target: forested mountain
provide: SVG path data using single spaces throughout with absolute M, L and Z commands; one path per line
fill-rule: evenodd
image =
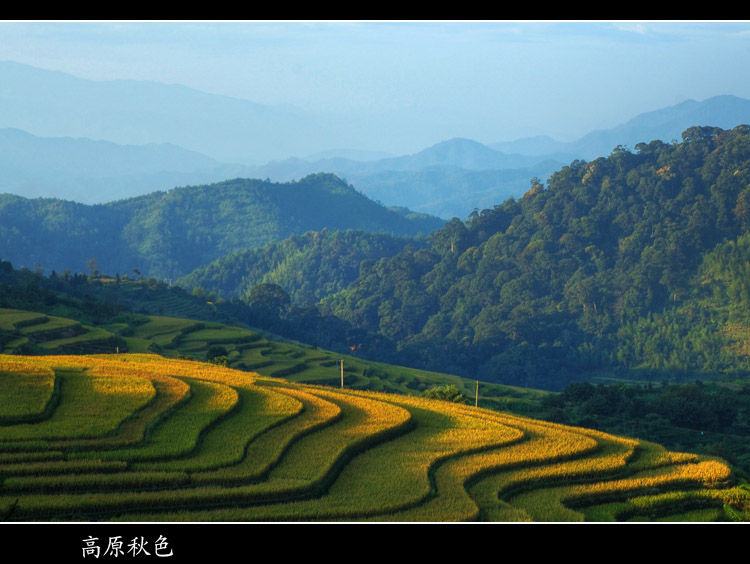
M 420 366 L 440 366 L 447 371 L 489 380 L 540 387 L 559 388 L 579 375 L 641 369 L 640 377 L 661 378 L 750 370 L 742 343 L 748 307 L 746 233 L 750 227 L 750 126 L 739 126 L 729 131 L 706 127 L 689 128 L 677 145 L 656 141 L 636 145 L 634 152 L 618 146 L 609 157 L 571 163 L 553 175 L 546 188 L 537 181 L 523 197 L 472 214 L 465 223 L 456 219 L 430 236 L 430 248 L 408 250 L 363 266 L 361 278 L 325 303 L 328 310 L 363 330 L 380 333 L 399 346 L 399 362 Z
M 233 251 L 261 246 L 297 233 L 326 228 L 334 230 L 356 229 L 405 235 L 425 234 L 445 224 L 442 220 L 421 216 L 408 216 L 386 208 L 368 199 L 344 181 L 332 175 L 318 173 L 296 182 L 284 183 L 247 179 L 236 179 L 215 184 L 179 188 L 106 204 L 91 206 L 53 199 L 28 199 L 6 194 L 0 197 L 0 257 L 15 265 L 60 272 L 67 269 L 78 272 L 90 269 L 111 273 L 129 273 L 135 269 L 148 276 L 163 278 L 178 277 Z
M 84 270 L 129 273 L 135 268 L 147 276 L 178 277 L 216 260 L 181 283 L 245 301 L 256 321 L 299 340 L 320 343 L 393 362 L 511 384 L 561 389 L 574 379 L 601 377 L 648 379 L 710 378 L 716 375 L 750 372 L 750 146 L 750 125 L 727 130 L 697 126 L 684 131 L 681 143 L 638 143 L 633 151 L 618 146 L 608 157 L 571 163 L 552 175 L 546 187 L 536 178 L 525 195 L 447 223 L 380 207 L 334 175 L 318 174 L 287 184 L 238 179 L 208 186 L 186 187 L 98 206 L 4 196 L 0 200 L 1 258 L 39 270 Z M 342 230 L 354 229 L 410 235 L 430 232 L 435 224 L 445 226 L 419 242 Z
M 407 245 L 420 247 L 426 244 L 426 239 L 405 238 L 383 233 L 371 233 L 359 231 L 333 231 L 324 229 L 290 237 L 281 241 L 274 241 L 261 248 L 243 250 L 224 256 L 176 281 L 177 284 L 188 290 L 199 288 L 205 293 L 215 293 L 225 298 L 243 298 L 258 284 L 277 284 L 290 294 L 291 303 L 300 306 L 313 305 L 325 297 L 343 289 L 359 276 L 362 261 L 373 262 L 381 258 L 395 255 Z

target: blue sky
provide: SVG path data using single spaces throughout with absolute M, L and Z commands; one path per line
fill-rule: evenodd
M 8 22 L 0 22 L 0 60 L 10 60 L 95 80 L 132 79 L 182 84 L 203 91 L 322 113 L 340 113 L 419 111 L 447 116 L 455 125 L 455 136 L 471 137 L 483 142 L 508 140 L 525 135 L 546 134 L 563 141 L 574 140 L 593 129 L 611 128 L 638 114 L 676 104 L 687 99 L 701 100 L 724 93 L 750 99 L 750 22 L 664 22 L 630 21 L 575 22 L 471 22 L 467 21 L 301 22 Z

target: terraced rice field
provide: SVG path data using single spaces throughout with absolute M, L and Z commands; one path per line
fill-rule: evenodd
M 131 327 L 123 323 L 96 327 L 83 326 L 75 321 L 33 312 L 0 308 L 0 354 L 22 354 L 22 348 L 33 342 L 37 351 L 28 354 L 107 354 L 122 352 L 150 354 L 155 353 L 167 358 L 207 359 L 208 350 L 216 346 L 224 348 L 228 366 L 294 382 L 339 387 L 341 378 L 340 361 L 344 363 L 345 388 L 414 395 L 436 386 L 455 385 L 468 397 L 474 397 L 476 382 L 452 375 L 394 366 L 322 350 L 244 328 L 211 322 L 161 316 L 143 316 L 148 321 Z M 538 412 L 539 401 L 547 392 L 486 383 L 481 383 L 479 393 L 481 404 L 526 415 Z M 49 329 L 52 323 L 58 329 Z
M 114 352 L 116 345 L 112 344 L 113 334 L 103 328 L 87 326 L 70 319 L 26 311 L 0 308 L 0 339 L 5 353 L 11 353 L 18 352 L 21 348 L 32 344 L 37 346 L 44 351 L 54 352 L 73 352 L 78 353 L 93 352 Z
M 331 352 L 292 342 L 283 342 L 276 337 L 268 339 L 256 331 L 215 323 L 165 317 L 151 316 L 149 322 L 136 328 L 132 336 L 125 339 L 131 352 L 148 352 L 152 343 L 159 345 L 159 354 L 171 358 L 184 356 L 202 360 L 211 346 L 218 345 L 227 349 L 228 366 L 258 373 L 264 376 L 283 379 L 293 382 L 339 387 L 341 379 L 340 360 L 344 362 L 344 382 L 347 389 L 378 391 L 408 395 L 418 394 L 434 386 L 455 385 L 468 397 L 474 397 L 475 382 L 451 375 L 389 365 Z M 525 414 L 536 410 L 540 398 L 548 392 L 482 383 L 480 387 L 480 400 L 487 405 L 508 409 Z
M 411 396 L 307 385 L 206 363 L 141 354 L 126 355 L 21 357 L 0 355 L 0 519 L 12 521 L 199 521 L 509 521 L 740 520 L 750 518 L 750 492 L 737 484 L 729 466 L 720 460 L 669 452 L 657 445 L 489 410 Z M 185 330 L 158 319 L 148 330 L 165 333 Z M 215 327 L 193 331 L 195 340 L 210 338 Z

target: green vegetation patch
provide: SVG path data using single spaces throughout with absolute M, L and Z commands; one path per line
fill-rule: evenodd
M 30 361 L 22 363 L 17 362 L 13 359 L 2 359 L 0 363 L 0 424 L 16 423 L 41 417 L 45 412 L 53 397 L 55 390 L 55 375 L 51 368 Z
M 169 343 L 175 335 L 189 327 L 200 324 L 199 322 L 187 319 L 157 316 L 149 316 L 149 321 L 136 327 L 133 332 L 133 337 L 151 340 L 161 337 L 157 342 L 163 345 Z
M 39 344 L 43 348 L 52 351 L 77 352 L 91 353 L 102 352 L 116 352 L 116 345 L 112 344 L 107 351 L 101 351 L 98 347 L 104 341 L 112 339 L 114 335 L 110 332 L 104 329 L 90 326 L 80 326 L 82 331 L 79 335 L 68 336 L 52 339 Z
M 287 419 L 299 414 L 303 405 L 296 399 L 265 388 L 256 387 L 251 389 L 236 388 L 239 398 L 239 404 L 230 417 L 226 417 L 202 437 L 199 446 L 191 456 L 170 461 L 135 464 L 133 469 L 200 471 L 236 464 L 242 460 L 248 444 L 260 434 Z
M 32 326 L 38 324 L 45 323 L 49 318 L 42 314 L 20 310 L 0 308 L 0 330 L 12 332 L 25 326 Z
M 0 442 L 42 439 L 48 440 L 86 438 L 98 437 L 115 432 L 119 425 L 136 411 L 152 401 L 155 395 L 155 389 L 148 379 L 136 377 L 127 379 L 100 374 L 92 374 L 82 370 L 61 368 L 56 370 L 56 376 L 60 381 L 60 402 L 51 417 L 37 423 L 0 427 Z
M 109 459 L 133 461 L 154 460 L 164 460 L 175 457 L 185 456 L 196 448 L 201 433 L 238 406 L 239 397 L 235 389 L 222 384 L 200 380 L 188 379 L 191 390 L 190 401 L 186 402 L 172 412 L 169 417 L 159 423 L 148 438 L 148 442 L 142 446 L 90 453 L 81 453 L 77 456 L 97 457 Z

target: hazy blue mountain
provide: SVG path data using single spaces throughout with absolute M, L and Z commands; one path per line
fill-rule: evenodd
M 204 155 L 167 143 L 137 146 L 131 145 L 119 145 L 109 141 L 96 141 L 85 138 L 42 138 L 17 129 L 6 128 L 0 130 L 0 157 L 4 170 L 14 166 L 21 168 L 36 166 L 58 173 L 80 173 L 96 176 L 151 173 L 166 170 L 189 172 L 216 167 L 221 163 Z
M 121 145 L 108 141 L 97 141 L 85 138 L 46 138 L 35 136 L 18 129 L 6 128 L 0 130 L 0 191 L 28 197 L 53 197 L 85 203 L 101 203 L 136 196 L 179 185 L 208 183 L 249 174 L 249 168 L 241 165 L 226 165 L 204 155 L 168 143 L 141 145 Z
M 412 210 L 446 218 L 465 217 L 475 208 L 489 208 L 511 196 L 519 196 L 527 190 L 533 177 L 545 179 L 569 161 L 562 160 L 566 155 L 538 155 L 530 156 L 502 153 L 473 140 L 457 138 L 436 144 L 412 155 L 361 162 L 345 158 L 330 158 L 313 161 L 296 158 L 270 162 L 254 169 L 254 176 L 285 182 L 319 171 L 329 172 L 345 178 L 366 195 L 387 205 L 405 206 Z
M 692 126 L 707 126 L 731 129 L 737 125 L 750 123 L 750 101 L 734 96 L 724 95 L 710 98 L 701 102 L 688 100 L 677 105 L 659 110 L 638 115 L 627 122 L 610 130 L 591 132 L 573 144 L 575 151 L 579 152 L 589 159 L 608 155 L 615 146 L 622 145 L 632 148 L 639 143 L 658 139 L 664 142 L 680 141 L 682 132 Z
M 315 164 L 329 164 L 350 169 L 346 172 L 361 174 L 363 172 L 369 173 L 387 171 L 417 171 L 435 167 L 451 167 L 469 170 L 490 170 L 513 169 L 532 166 L 544 161 L 554 159 L 549 155 L 535 155 L 509 154 L 498 151 L 474 140 L 461 138 L 454 138 L 433 145 L 413 154 L 356 164 L 349 160 L 342 159 L 319 161 Z M 561 160 L 561 164 L 567 161 Z
M 0 60 L 0 127 L 17 128 L 42 137 L 81 137 L 107 140 L 121 144 L 141 145 L 167 142 L 199 152 L 221 161 L 255 165 L 292 156 L 312 155 L 336 148 L 358 148 L 357 156 L 337 150 L 331 154 L 362 159 L 362 151 L 402 154 L 422 147 L 480 120 L 460 111 L 449 112 L 435 108 L 418 107 L 354 115 L 313 113 L 286 106 L 269 106 L 242 99 L 202 92 L 180 85 L 130 80 L 93 81 L 79 78 L 62 72 L 45 70 L 14 62 Z
M 140 145 L 168 142 L 229 162 L 264 162 L 281 154 L 308 154 L 322 148 L 311 141 L 322 132 L 315 119 L 290 111 L 284 111 L 244 100 L 201 92 L 184 86 L 132 80 L 98 81 L 84 80 L 62 72 L 50 71 L 8 61 L 0 63 L 0 127 L 14 127 L 42 137 L 83 137 L 109 140 L 117 143 Z
M 478 142 L 467 139 L 457 138 L 441 142 L 412 155 L 379 161 L 380 169 L 414 171 L 436 166 L 451 166 L 471 170 L 497 170 L 530 166 L 546 159 L 545 157 L 529 156 L 502 153 Z
M 333 149 L 322 151 L 305 157 L 304 161 L 313 162 L 328 159 L 347 159 L 353 161 L 363 162 L 374 161 L 394 157 L 394 154 L 381 151 L 370 151 L 351 149 Z
M 564 160 L 569 162 L 582 156 L 571 153 L 568 153 L 568 144 L 564 142 L 558 141 L 548 136 L 541 135 L 532 137 L 522 138 L 512 141 L 490 143 L 487 146 L 498 151 L 508 153 L 515 153 L 530 156 L 553 155 L 557 154 Z
M 557 160 L 561 165 L 569 161 L 563 160 L 569 155 L 564 155 L 559 159 L 554 155 L 527 155 L 502 153 L 478 142 L 468 139 L 456 138 L 438 143 L 411 155 L 364 161 L 339 156 L 317 159 L 290 158 L 282 161 L 275 161 L 259 166 L 254 169 L 257 176 L 268 176 L 281 181 L 323 170 L 351 176 L 357 178 L 366 175 L 388 171 L 417 171 L 437 167 L 448 167 L 469 170 L 496 170 L 526 168 L 550 160 Z
M 527 168 L 480 170 L 467 170 L 454 167 L 431 167 L 414 171 L 384 171 L 355 178 L 354 182 L 358 189 L 377 201 L 386 203 L 398 201 L 412 210 L 448 219 L 455 217 L 466 217 L 475 209 L 489 209 L 511 197 L 517 197 L 529 189 L 532 178 L 546 179 L 563 165 L 555 161 L 546 161 Z
M 719 96 L 700 102 L 691 100 L 653 112 L 644 113 L 615 128 L 592 132 L 574 142 L 560 142 L 541 136 L 485 145 L 469 139 L 450 139 L 405 156 L 385 156 L 382 149 L 398 154 L 403 146 L 441 137 L 440 132 L 469 122 L 469 112 L 440 113 L 433 108 L 421 107 L 361 116 L 312 115 L 294 108 L 272 107 L 230 97 L 205 93 L 183 86 L 131 80 L 93 81 L 12 62 L 0 62 L 0 128 L 23 130 L 37 138 L 38 146 L 24 145 L 30 139 L 0 146 L 1 190 L 29 196 L 51 196 L 92 203 L 115 200 L 178 186 L 211 183 L 234 177 L 268 178 L 282 183 L 325 171 L 344 178 L 370 197 L 389 206 L 401 206 L 446 217 L 464 217 L 475 208 L 489 207 L 509 196 L 522 196 L 534 175 L 545 181 L 553 172 L 571 161 L 609 155 L 617 145 L 632 146 L 658 138 L 669 143 L 689 127 L 708 125 L 729 129 L 740 123 L 750 123 L 750 101 L 732 96 Z M 305 159 L 291 158 L 296 155 L 313 155 Z M 39 138 L 50 142 L 43 147 Z
M 491 143 L 490 147 L 499 151 L 532 155 L 550 155 L 556 153 L 561 153 L 588 160 L 609 155 L 616 146 L 622 145 L 632 149 L 636 144 L 653 140 L 660 140 L 664 142 L 680 141 L 682 132 L 692 126 L 709 126 L 730 129 L 738 125 L 750 123 L 750 101 L 731 95 L 722 95 L 709 98 L 701 102 L 688 100 L 676 105 L 640 114 L 623 124 L 607 130 L 596 130 L 591 132 L 574 142 L 561 142 L 545 136 L 530 137 L 507 142 Z
M 373 199 L 441 217 L 466 216 L 473 209 L 491 206 L 526 189 L 532 176 L 546 177 L 564 163 L 557 161 L 538 162 L 545 158 L 502 154 L 474 141 L 463 139 L 446 141 L 409 156 L 363 161 L 340 157 L 320 159 L 312 161 L 295 158 L 272 162 L 259 167 L 225 164 L 199 153 L 170 144 L 125 145 L 82 138 L 44 138 L 13 128 L 0 129 L 0 165 L 4 173 L 0 179 L 0 191 L 28 197 L 51 197 L 91 204 L 125 199 L 179 186 L 206 184 L 239 177 L 269 178 L 279 182 L 289 182 L 324 170 L 346 178 Z
M 345 177 L 367 195 L 388 205 L 404 205 L 414 210 L 446 218 L 464 217 L 474 209 L 489 208 L 511 196 L 519 198 L 529 187 L 531 178 L 536 176 L 544 182 L 560 167 L 577 159 L 589 160 L 610 154 L 615 147 L 622 145 L 632 149 L 639 143 L 657 139 L 667 142 L 681 139 L 682 132 L 692 126 L 711 126 L 730 129 L 737 125 L 750 122 L 750 101 L 733 96 L 717 96 L 701 102 L 690 100 L 674 106 L 638 115 L 624 124 L 608 130 L 593 131 L 575 142 L 560 142 L 545 136 L 525 138 L 514 141 L 484 145 L 473 140 L 456 138 L 436 144 L 411 155 L 363 162 L 340 158 L 310 162 L 299 159 L 275 162 L 256 169 L 257 176 L 289 181 L 315 171 L 327 171 Z

